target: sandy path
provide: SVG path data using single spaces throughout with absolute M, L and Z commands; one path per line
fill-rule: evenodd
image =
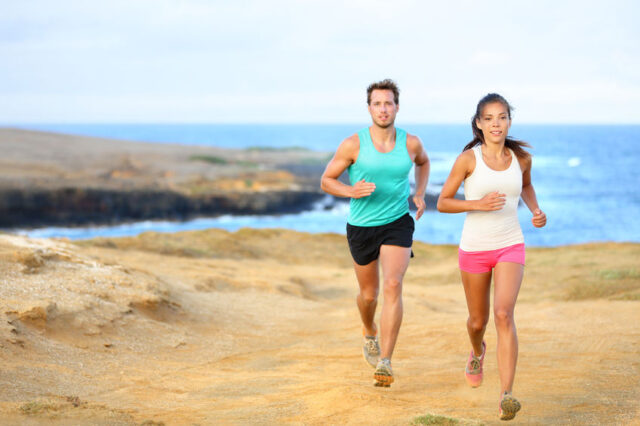
M 467 388 L 462 373 L 469 348 L 465 329 L 466 309 L 456 270 L 455 247 L 418 245 L 405 285 L 405 316 L 394 358 L 395 383 L 388 389 L 372 387 L 372 369 L 362 360 L 360 329 L 354 301 L 355 283 L 341 236 L 309 236 L 285 231 L 254 231 L 241 234 L 188 233 L 103 242 L 81 248 L 61 242 L 51 243 L 50 252 L 66 250 L 67 258 L 48 258 L 38 271 L 24 272 L 26 248 L 0 238 L 0 259 L 7 273 L 2 284 L 35 291 L 40 281 L 61 280 L 49 296 L 38 289 L 38 300 L 58 299 L 57 309 L 46 316 L 26 315 L 27 307 L 15 309 L 9 317 L 13 327 L 0 347 L 2 360 L 0 413 L 6 424 L 201 424 L 410 424 L 416 417 L 428 414 L 447 416 L 469 424 L 497 424 L 498 382 L 495 355 L 496 330 L 489 326 L 485 382 L 479 389 Z M 602 245 L 533 250 L 516 314 L 521 350 L 514 392 L 524 405 L 514 424 L 640 424 L 637 400 L 640 395 L 640 305 L 637 297 L 638 281 L 635 266 L 640 245 L 607 245 L 607 256 L 592 256 L 588 269 L 580 263 L 579 252 L 602 253 Z M 86 279 L 97 274 L 80 268 L 77 259 L 90 259 L 136 280 L 118 312 L 110 316 L 97 282 L 75 292 L 93 296 L 88 305 L 68 315 L 62 297 L 56 294 L 72 277 Z M 601 271 L 621 271 L 622 301 L 613 296 L 571 301 L 572 287 L 558 288 L 549 274 L 558 260 L 568 265 L 567 275 L 586 282 Z M 224 249 L 187 257 L 180 250 L 214 240 Z M 3 294 L 5 314 L 12 299 Z

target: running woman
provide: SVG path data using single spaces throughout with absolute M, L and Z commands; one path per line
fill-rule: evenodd
M 525 258 L 524 238 L 518 221 L 517 210 L 519 199 L 523 200 L 533 215 L 532 224 L 539 228 L 546 225 L 546 215 L 540 210 L 531 179 L 531 155 L 523 149 L 529 144 L 507 137 L 511 122 L 511 105 L 501 96 L 492 92 L 480 100 L 472 120 L 472 127 L 474 138 L 457 158 L 440 194 L 437 207 L 440 212 L 451 213 L 467 212 L 459 248 L 459 265 L 469 313 L 467 328 L 472 348 L 465 369 L 466 380 L 470 386 L 477 387 L 482 383 L 486 344 L 483 340 L 490 313 L 490 291 L 492 275 L 494 283 L 494 319 L 497 332 L 497 359 L 501 387 L 500 394 L 499 416 L 501 420 L 512 420 L 522 406 L 512 394 L 518 351 L 518 343 L 514 318 L 514 308 L 523 277 Z M 465 200 L 453 198 L 463 181 Z
M 420 218 L 426 208 L 424 199 L 429 173 L 429 159 L 419 138 L 395 127 L 394 123 L 399 107 L 399 90 L 393 81 L 388 79 L 370 85 L 367 90 L 368 109 L 373 121 L 372 125 L 345 139 L 340 145 L 324 171 L 321 181 L 321 188 L 333 196 L 351 198 L 347 229 L 347 238 L 359 287 L 359 293 L 356 300 L 363 326 L 364 343 L 363 352 L 365 360 L 375 369 L 374 376 L 376 386 L 389 387 L 394 380 L 391 364 L 391 359 L 403 317 L 402 292 L 402 283 L 411 255 L 414 227 L 414 221 L 409 212 L 408 198 L 410 194 L 409 173 L 415 163 L 415 193 L 412 199 L 417 208 L 416 220 Z M 378 328 L 374 322 L 380 283 L 379 268 L 382 272 L 384 299 L 380 321 L 380 341 L 378 341 Z M 341 183 L 338 179 L 346 169 L 349 173 L 350 184 Z

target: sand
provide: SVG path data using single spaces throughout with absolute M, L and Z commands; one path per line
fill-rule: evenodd
M 313 235 L 291 231 L 244 229 L 234 233 L 218 230 L 165 234 L 148 233 L 137 237 L 79 242 L 44 240 L 0 234 L 0 358 L 1 424 L 108 425 L 156 424 L 177 425 L 244 424 L 364 424 L 407 425 L 426 415 L 439 424 L 497 424 L 498 387 L 495 353 L 496 335 L 492 325 L 488 328 L 485 382 L 478 390 L 467 387 L 462 373 L 469 349 L 465 326 L 466 308 L 456 266 L 456 247 L 418 244 L 404 284 L 404 319 L 393 360 L 396 382 L 388 389 L 373 387 L 372 370 L 362 359 L 360 325 L 355 305 L 356 285 L 343 235 Z M 514 392 L 524 406 L 512 424 L 639 424 L 640 370 L 640 245 L 603 243 L 531 250 L 516 314 L 521 349 Z

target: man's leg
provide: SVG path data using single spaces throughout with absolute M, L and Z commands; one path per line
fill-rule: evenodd
M 377 331 L 374 321 L 377 304 L 377 300 L 379 288 L 378 260 L 375 260 L 366 265 L 360 265 L 354 262 L 354 267 L 360 290 L 357 296 L 357 304 L 366 335 L 371 336 L 375 336 Z
M 391 359 L 396 342 L 402 320 L 403 313 L 402 296 L 402 282 L 409 263 L 412 248 L 388 245 L 382 245 L 379 258 L 382 269 L 383 279 L 383 293 L 384 297 L 381 318 L 381 358 L 386 358 Z

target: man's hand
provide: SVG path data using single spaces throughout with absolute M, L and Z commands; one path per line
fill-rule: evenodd
M 374 191 L 376 187 L 374 183 L 370 182 L 367 182 L 363 179 L 353 184 L 351 198 L 362 198 L 371 195 Z
M 419 220 L 426 208 L 426 204 L 424 199 L 424 195 L 420 195 L 416 194 L 413 198 L 414 203 L 417 208 L 416 217 L 415 215 L 416 220 Z

